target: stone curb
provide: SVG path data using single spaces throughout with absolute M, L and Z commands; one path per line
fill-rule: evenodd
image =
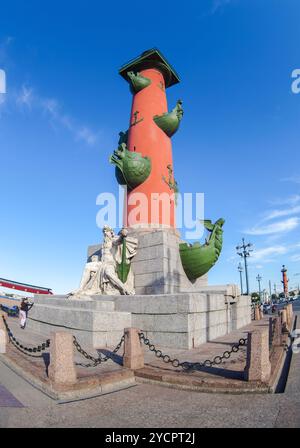
M 87 399 L 126 389 L 137 385 L 135 380 L 134 373 L 128 370 L 125 379 L 123 373 L 118 375 L 118 371 L 111 374 L 103 374 L 103 382 L 94 387 L 83 388 L 78 390 L 59 391 L 54 389 L 50 384 L 47 384 L 37 378 L 29 372 L 25 370 L 10 358 L 4 355 L 0 355 L 0 361 L 27 382 L 40 391 L 52 399 L 60 403 Z
M 275 367 L 272 373 L 269 383 L 270 392 L 275 393 L 280 382 L 282 373 L 285 366 L 286 361 L 289 354 L 289 350 L 291 349 L 291 343 L 290 339 L 288 335 L 289 334 L 283 333 L 282 338 L 282 346 L 278 347 L 277 348 L 277 349 L 281 349 L 281 352 L 279 358 Z M 290 331 L 292 331 L 294 327 L 296 320 L 295 316 L 293 316 L 292 319 L 290 326 Z M 284 346 L 288 346 L 288 350 L 284 350 Z M 275 350 L 276 352 L 276 347 Z
M 157 380 L 139 376 L 137 376 L 136 379 L 138 384 L 143 383 L 158 385 L 164 387 L 172 388 L 182 390 L 194 391 L 200 393 L 207 393 L 238 394 L 264 394 L 269 392 L 269 389 L 267 385 L 260 385 L 249 383 L 248 387 L 241 388 L 235 387 L 217 387 L 209 385 L 203 385 L 181 384 L 173 382 L 169 382 L 167 379 L 162 381 Z
M 274 348 L 275 356 L 280 350 L 277 362 L 271 375 L 271 377 L 269 381 L 269 392 L 271 393 L 275 393 L 279 384 L 281 377 L 282 372 L 285 365 L 286 360 L 288 353 L 288 351 L 284 350 L 284 348 L 285 344 L 289 341 L 288 337 L 284 336 L 283 336 L 282 340 L 283 342 L 282 346 Z

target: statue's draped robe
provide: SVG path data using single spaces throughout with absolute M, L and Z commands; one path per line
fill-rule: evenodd
M 102 262 L 102 266 L 97 274 L 98 279 L 97 280 L 101 290 L 105 293 L 112 294 L 118 294 L 119 290 L 113 285 L 111 285 L 110 276 L 111 274 L 117 277 L 117 262 L 119 265 L 122 261 L 123 243 L 123 239 L 118 236 L 113 239 L 111 251 L 113 261 L 106 262 Z M 137 252 L 137 239 L 130 237 L 126 237 L 126 263 L 130 263 L 131 257 L 132 259 Z M 134 286 L 134 282 L 133 277 L 131 270 L 130 270 L 125 286 L 133 291 Z

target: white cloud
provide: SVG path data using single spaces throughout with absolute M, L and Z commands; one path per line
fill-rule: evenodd
M 48 98 L 41 96 L 30 86 L 23 85 L 20 89 L 16 90 L 11 86 L 9 91 L 4 95 L 0 93 L 0 118 L 2 113 L 6 109 L 8 104 L 13 108 L 17 107 L 22 110 L 27 112 L 42 111 L 49 119 L 51 126 L 58 125 L 69 131 L 75 141 L 83 141 L 86 145 L 91 146 L 95 145 L 99 136 L 99 132 L 95 132 L 86 125 L 77 121 L 76 119 L 66 114 L 63 109 L 58 100 L 54 98 Z M 0 41 L 0 63 L 2 68 L 9 63 L 7 52 L 9 46 L 14 40 L 12 36 L 8 36 L 1 40 Z
M 9 36 L 6 37 L 0 41 L 0 60 L 1 64 L 5 63 L 7 60 L 7 50 L 9 46 L 13 41 L 14 40 L 13 37 Z
M 295 194 L 291 196 L 286 198 L 285 200 L 282 200 L 281 204 L 294 205 L 295 205 L 300 202 L 300 196 L 299 194 Z M 283 202 L 284 201 L 286 202 Z
M 48 99 L 40 99 L 40 103 L 42 108 L 44 112 L 48 113 L 53 119 L 57 119 L 59 116 L 59 105 L 57 100 L 52 98 L 50 99 L 46 98 Z
M 232 0 L 213 0 L 213 3 L 210 12 L 211 15 L 215 14 L 218 11 L 222 8 L 230 3 L 231 3 Z
M 44 98 L 35 93 L 33 88 L 25 86 L 23 86 L 16 96 L 16 104 L 21 107 L 24 107 L 29 110 L 33 109 L 42 111 L 44 115 L 48 116 L 51 124 L 57 125 L 61 126 L 71 133 L 73 137 L 76 141 L 82 141 L 89 146 L 94 146 L 97 142 L 99 133 L 94 132 L 87 126 L 80 124 L 73 118 L 65 113 L 64 112 L 62 107 L 58 100 L 54 98 Z
M 286 220 L 280 221 L 272 224 L 266 225 L 257 225 L 249 229 L 246 229 L 245 232 L 246 234 L 255 235 L 267 235 L 280 233 L 287 232 L 294 230 L 299 224 L 300 220 L 298 217 L 294 217 Z
M 27 88 L 27 87 L 23 85 L 20 92 L 18 94 L 16 100 L 17 104 L 22 107 L 24 106 L 28 108 L 30 110 L 34 101 L 33 90 L 32 88 Z
M 277 246 L 269 247 L 261 249 L 255 250 L 251 253 L 251 258 L 250 256 L 249 261 L 254 262 L 260 261 L 262 262 L 271 261 L 269 257 L 275 257 L 279 255 L 285 254 L 288 252 L 288 248 L 284 246 L 280 245 Z
M 263 217 L 263 221 L 266 221 L 281 217 L 292 215 L 296 215 L 296 214 L 300 213 L 300 205 L 296 206 L 295 206 L 288 209 L 276 210 L 272 210 L 266 214 L 264 218 Z
M 98 136 L 94 133 L 88 128 L 86 127 L 82 127 L 77 133 L 77 139 L 85 141 L 88 145 L 92 146 L 96 143 L 97 137 Z
M 296 174 L 298 175 L 294 175 L 286 178 L 281 179 L 281 181 L 288 182 L 297 183 L 295 184 L 300 184 L 300 175 Z

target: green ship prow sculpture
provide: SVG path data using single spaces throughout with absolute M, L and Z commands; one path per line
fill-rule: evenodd
M 180 122 L 183 116 L 182 100 L 178 100 L 176 105 L 174 109 L 169 113 L 165 113 L 159 116 L 160 115 L 154 115 L 153 119 L 157 126 L 169 137 L 171 137 L 178 130 Z
M 140 153 L 133 151 L 128 151 L 126 143 L 120 143 L 118 148 L 110 158 L 110 162 L 116 166 L 116 172 L 115 172 L 117 180 L 120 185 L 126 185 L 130 191 L 145 181 L 149 176 L 151 172 L 151 160 L 147 157 L 143 157 Z M 120 139 L 126 135 L 125 133 Z
M 130 89 L 133 94 L 137 93 L 145 88 L 151 84 L 151 80 L 150 79 L 143 76 L 139 73 L 135 73 L 132 71 L 127 72 L 127 74 L 130 81 Z
M 221 252 L 223 241 L 223 226 L 225 221 L 222 217 L 213 224 L 211 220 L 203 220 L 204 227 L 210 232 L 209 238 L 202 246 L 198 241 L 192 245 L 187 243 L 182 243 L 179 245 L 181 261 L 185 272 L 191 282 L 195 282 L 200 277 L 207 273 L 214 265 L 217 261 Z

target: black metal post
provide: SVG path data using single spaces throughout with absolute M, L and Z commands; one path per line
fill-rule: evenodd
M 242 276 L 243 268 L 241 263 L 239 263 L 238 268 L 238 269 L 240 276 L 240 281 L 241 291 L 241 295 L 243 295 L 243 281 Z
M 244 238 L 242 240 L 242 244 L 236 247 L 237 252 L 244 260 L 245 269 L 246 287 L 246 295 L 249 295 L 249 283 L 248 268 L 247 259 L 250 255 L 250 252 L 253 250 L 249 248 L 253 245 L 251 243 L 247 243 L 246 245 Z
M 261 295 L 261 283 L 262 277 L 258 274 L 256 278 L 257 282 L 258 280 L 259 290 L 259 295 L 260 301 L 262 304 Z

